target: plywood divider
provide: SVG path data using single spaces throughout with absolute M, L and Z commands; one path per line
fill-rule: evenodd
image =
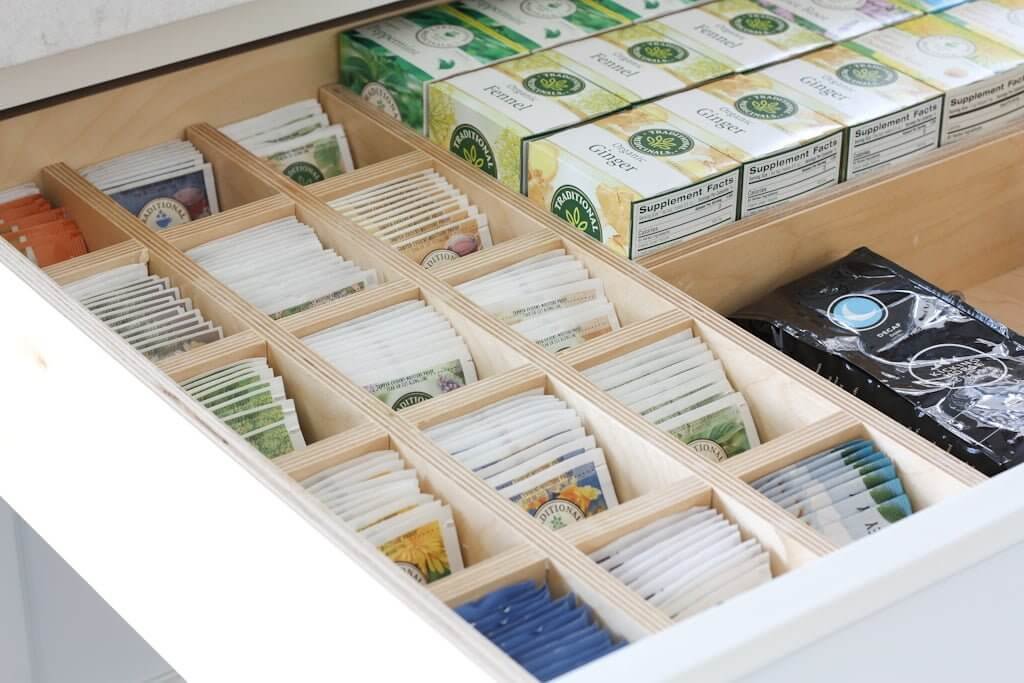
M 183 252 L 205 243 L 237 233 L 272 221 L 282 219 L 295 214 L 295 205 L 293 201 L 281 195 L 274 195 L 248 204 L 223 211 L 205 218 L 172 227 L 160 233 L 170 245 Z
M 560 359 L 581 372 L 619 357 L 693 327 L 693 322 L 689 315 L 678 310 L 672 310 L 631 326 L 617 330 L 611 333 L 588 341 L 580 346 L 560 352 Z
M 129 239 L 132 235 L 100 212 L 94 204 L 67 190 L 62 185 L 53 182 L 44 172 L 40 178 L 42 194 L 55 205 L 64 208 L 79 227 L 85 240 L 88 250 L 92 252 L 116 245 Z
M 162 360 L 156 365 L 175 382 L 183 382 L 196 375 L 214 370 L 227 364 L 248 358 L 267 357 L 267 342 L 255 332 L 246 331 Z
M 431 158 L 419 151 L 410 151 L 395 157 L 367 166 L 362 166 L 353 171 L 312 184 L 307 189 L 316 197 L 326 203 L 339 199 L 353 193 L 408 175 L 434 168 L 434 163 Z
M 186 130 L 186 136 L 203 155 L 205 161 L 211 164 L 215 181 L 218 203 L 221 210 L 228 210 L 275 195 L 274 185 L 268 182 L 258 174 L 253 172 L 250 165 L 242 163 L 228 155 L 224 154 L 222 149 L 208 144 L 201 138 L 192 138 Z
M 478 278 L 500 269 L 537 255 L 562 248 L 562 244 L 556 235 L 542 232 L 518 238 L 498 244 L 492 248 L 478 252 L 439 267 L 433 271 L 436 276 L 454 287 L 465 282 Z
M 141 244 L 134 240 L 129 239 L 123 242 L 44 268 L 44 272 L 62 286 L 95 274 L 123 266 L 149 262 L 149 253 Z
M 462 572 L 455 573 L 429 585 L 430 591 L 439 599 L 453 608 L 478 599 L 499 588 L 524 581 L 543 582 L 546 578 L 548 560 L 542 551 L 530 545 L 525 545 L 494 556 L 478 563 Z
M 403 302 L 420 299 L 420 290 L 416 285 L 406 280 L 399 280 L 368 290 L 289 316 L 278 321 L 283 329 L 301 338 L 342 323 Z

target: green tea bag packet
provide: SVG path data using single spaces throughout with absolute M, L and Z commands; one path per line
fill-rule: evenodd
M 352 380 L 395 410 L 403 409 L 477 381 L 478 377 L 471 357 L 467 351 L 456 351 L 427 357 L 395 367 L 372 371 L 368 374 L 352 376 Z
M 796 468 L 766 485 L 757 487 L 760 492 L 773 499 L 791 494 L 814 482 L 824 481 L 847 469 L 857 469 L 879 461 L 884 465 L 889 464 L 888 458 L 874 448 L 874 444 L 868 443 L 840 452 L 842 457 L 830 457 L 818 463 L 810 463 L 804 467 Z
M 427 93 L 429 85 L 478 68 L 527 53 L 528 49 L 448 6 L 440 6 L 420 10 L 354 28 L 339 35 L 340 65 L 340 82 L 379 109 L 417 131 L 426 132 L 433 104 Z
M 250 409 L 259 407 L 285 400 L 285 393 L 283 383 L 280 378 L 274 378 L 270 382 L 251 386 L 234 394 L 215 397 L 211 402 L 203 405 L 209 410 L 222 419 L 230 415 Z
M 804 474 L 815 468 L 848 458 L 865 447 L 871 445 L 868 441 L 861 439 L 856 439 L 826 451 L 805 458 L 750 482 L 751 486 L 763 492 L 780 481 Z M 875 450 L 871 447 L 871 451 Z
M 861 513 L 880 504 L 899 497 L 905 494 L 902 484 L 897 477 L 860 493 L 810 511 L 802 515 L 802 519 L 808 524 L 816 528 L 838 521 L 846 517 Z
M 789 88 L 798 103 L 811 108 L 846 126 L 843 148 L 843 178 L 848 179 L 867 172 L 886 169 L 897 163 L 904 163 L 938 147 L 943 93 L 894 69 L 843 46 L 838 45 L 766 68 L 764 74 Z
M 1024 53 L 1024 4 L 1019 0 L 975 0 L 944 11 L 942 17 L 959 25 L 971 32 L 1012 48 L 1017 51 Z
M 430 109 L 428 132 L 430 139 L 495 178 L 514 191 L 526 193 L 526 170 L 528 166 L 528 143 L 532 140 L 626 107 L 629 103 L 544 54 L 538 53 L 430 84 L 427 97 Z
M 336 124 L 325 128 L 319 128 L 299 137 L 289 138 L 278 142 L 256 143 L 249 148 L 253 153 L 265 159 L 279 171 L 300 185 L 309 185 L 353 170 L 354 166 L 347 138 L 342 127 Z
M 820 484 L 812 484 L 808 489 L 778 503 L 798 518 L 809 512 L 832 506 L 848 498 L 861 494 L 896 478 L 895 468 L 890 465 L 872 465 L 870 471 L 862 472 L 858 470 L 845 472 Z
M 831 41 L 819 34 L 802 26 L 796 21 L 787 19 L 756 3 L 745 0 L 717 0 L 692 9 L 662 17 L 658 23 L 669 36 L 677 36 L 686 44 L 691 44 L 708 56 L 726 65 L 736 72 L 747 72 L 773 63 L 780 62 L 829 45 Z
M 879 531 L 892 524 L 912 514 L 911 504 L 906 496 L 902 496 L 880 504 L 876 507 L 854 515 L 846 517 L 839 521 L 821 526 L 818 531 L 832 542 L 841 546 Z
M 233 381 L 234 376 L 239 375 L 257 374 L 262 377 L 273 376 L 273 372 L 269 367 L 265 358 L 257 357 L 231 363 L 222 367 L 204 373 L 181 383 L 182 388 L 191 393 L 201 392 L 218 384 L 225 382 Z
M 450 508 L 439 503 L 419 506 L 362 531 L 363 537 L 391 559 L 407 574 L 419 583 L 428 584 L 464 568 L 454 520 Z
M 502 490 L 506 497 L 535 517 L 539 523 L 556 530 L 602 512 L 618 504 L 613 484 L 602 454 L 599 449 L 557 464 L 529 478 Z
M 873 473 L 881 473 L 885 478 L 880 480 L 876 474 L 871 483 L 880 483 L 889 479 L 894 471 L 891 461 L 882 454 L 875 454 L 848 466 L 842 466 L 816 476 L 806 478 L 787 487 L 767 494 L 783 507 L 788 507 L 805 501 L 816 495 L 825 493 L 834 486 L 865 477 Z
M 225 125 L 219 128 L 220 132 L 234 140 L 244 140 L 267 131 L 272 130 L 307 119 L 312 116 L 322 112 L 322 108 L 317 100 L 312 98 L 295 102 L 250 118 Z
M 593 2 L 586 0 L 455 0 L 450 7 L 474 21 L 484 25 L 515 43 L 535 51 L 577 40 L 621 26 L 629 22 L 633 17 L 619 13 L 613 3 Z
M 1024 53 L 963 28 L 943 14 L 920 17 L 886 29 L 862 36 L 848 43 L 847 47 L 906 74 L 944 93 L 940 145 L 947 145 L 1020 123 L 1024 117 Z
M 754 422 L 746 402 L 740 394 L 735 393 L 684 414 L 670 419 L 657 426 L 706 457 L 719 462 L 757 446 L 760 442 Z

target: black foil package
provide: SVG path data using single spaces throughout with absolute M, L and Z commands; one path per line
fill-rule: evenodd
M 825 268 L 781 288 L 732 316 L 736 323 L 984 473 L 992 476 L 1024 461 L 1024 338 L 958 299 L 864 247 Z

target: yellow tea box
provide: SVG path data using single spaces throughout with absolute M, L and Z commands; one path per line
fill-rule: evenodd
M 709 56 L 729 66 L 733 71 L 743 72 L 788 59 L 831 44 L 830 40 L 774 13 L 748 0 L 718 0 L 712 3 L 663 17 L 659 20 L 659 24 L 667 29 L 668 35 L 676 35 L 683 44 L 692 45 Z
M 938 14 L 921 17 L 890 28 L 868 34 L 850 42 L 849 47 L 945 92 L 940 143 L 944 145 L 1024 121 L 1024 54 L 961 27 Z
M 904 74 L 842 46 L 838 45 L 766 68 L 762 73 L 792 90 L 798 103 L 812 108 L 847 127 L 843 147 L 843 179 L 888 167 L 895 163 L 906 161 L 938 147 L 942 106 L 942 93 Z
M 427 117 L 425 98 L 427 84 L 526 53 L 528 49 L 446 7 L 433 7 L 366 25 L 339 34 L 340 82 L 383 111 L 424 134 Z
M 974 1 L 943 12 L 942 17 L 954 22 L 972 32 L 1008 46 L 1020 52 L 1024 52 L 1024 0 L 974 0 Z
M 637 103 L 680 91 L 729 74 L 733 71 L 726 65 L 704 54 L 693 46 L 659 31 L 660 24 L 654 20 L 609 32 L 599 36 L 553 48 L 546 54 L 589 77 L 593 81 L 631 103 Z
M 836 184 L 840 179 L 843 126 L 798 101 L 796 94 L 761 73 L 729 77 L 661 100 L 659 104 L 684 121 L 684 126 L 710 145 L 742 163 L 741 172 L 740 216 L 744 217 L 776 206 L 781 203 Z
M 431 140 L 496 178 L 511 189 L 525 193 L 525 172 L 529 141 L 623 108 L 628 105 L 626 101 L 542 53 L 528 56 L 431 84 L 428 90 L 429 120 L 428 129 Z
M 739 163 L 702 141 L 695 130 L 656 104 L 648 104 L 564 131 L 529 145 L 527 191 L 530 201 L 568 221 L 574 227 L 609 246 L 613 251 L 629 258 L 638 258 L 735 221 L 739 186 Z
M 452 9 L 504 36 L 513 42 L 525 46 L 531 50 L 537 50 L 584 38 L 629 24 L 632 18 L 616 12 L 610 2 L 606 6 L 589 0 L 458 0 L 450 5 Z
M 897 0 L 890 2 L 886 0 L 757 0 L 759 4 L 770 9 L 776 14 L 835 41 L 845 40 L 922 15 L 922 11 L 901 3 Z

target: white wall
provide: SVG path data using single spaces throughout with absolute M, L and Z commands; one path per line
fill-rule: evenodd
M 157 680 L 175 680 L 168 665 L 51 548 L 0 499 L 0 681 L 7 683 L 140 683 Z

